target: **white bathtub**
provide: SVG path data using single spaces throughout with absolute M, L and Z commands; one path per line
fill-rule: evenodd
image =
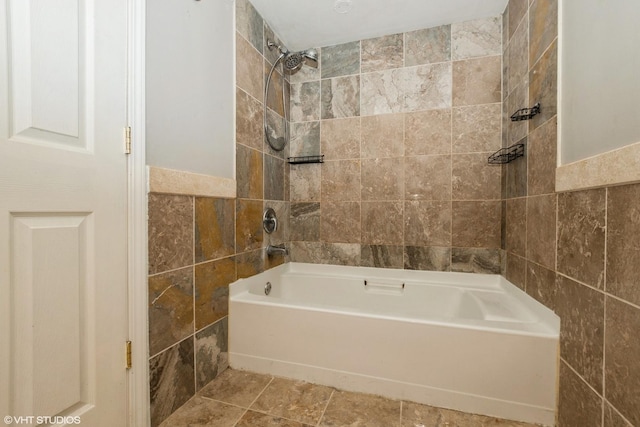
M 348 390 L 370 393 L 468 412 L 548 425 L 554 425 L 557 389 L 559 335 L 559 317 L 498 275 L 429 272 L 295 263 L 288 263 L 247 279 L 238 280 L 230 287 L 229 348 L 230 365 L 234 368 L 298 379 Z M 267 282 L 271 282 L 271 292 L 266 296 L 264 289 Z

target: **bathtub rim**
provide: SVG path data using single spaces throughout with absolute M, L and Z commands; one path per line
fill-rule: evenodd
M 560 338 L 560 318 L 551 310 L 499 274 L 490 274 L 392 269 L 386 268 L 288 262 L 253 276 L 237 280 L 229 285 L 229 299 L 243 302 L 247 303 L 310 310 L 352 316 L 358 316 L 416 323 L 430 324 L 447 327 L 468 329 L 500 333 L 554 338 Z M 304 273 L 336 278 L 348 277 L 361 279 L 372 276 L 394 279 L 407 279 L 411 282 L 437 279 L 435 283 L 425 283 L 440 286 L 453 286 L 471 290 L 503 292 L 517 300 L 536 316 L 538 322 L 529 322 L 540 326 L 540 330 L 532 331 L 510 327 L 521 323 L 486 321 L 476 325 L 462 320 L 455 322 L 450 319 L 421 319 L 358 311 L 350 311 L 327 305 L 299 304 L 288 303 L 284 300 L 269 301 L 269 297 L 250 293 L 248 288 L 259 278 L 269 282 L 286 273 Z M 473 284 L 463 282 L 473 280 Z

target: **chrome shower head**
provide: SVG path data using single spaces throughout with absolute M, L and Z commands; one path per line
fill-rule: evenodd
M 294 71 L 302 67 L 304 61 L 304 57 L 301 52 L 293 52 L 291 53 L 286 53 L 283 59 L 283 63 L 285 68 L 290 71 Z
M 318 57 L 318 53 L 316 49 L 311 48 L 303 51 L 301 53 L 305 58 L 311 60 L 315 64 L 311 64 L 316 67 L 317 67 Z
M 267 40 L 267 45 L 270 50 L 277 49 L 280 53 L 283 63 L 285 69 L 289 71 L 296 71 L 304 65 L 306 59 L 311 60 L 307 64 L 317 68 L 318 54 L 317 49 L 309 49 L 297 52 L 290 52 L 283 46 L 278 44 L 271 40 Z
M 317 67 L 318 55 L 317 50 L 313 49 L 308 49 L 303 51 L 297 52 L 287 52 L 284 57 L 283 62 L 286 69 L 290 71 L 295 71 L 302 67 L 305 63 L 305 59 L 310 61 L 306 61 L 307 65 Z

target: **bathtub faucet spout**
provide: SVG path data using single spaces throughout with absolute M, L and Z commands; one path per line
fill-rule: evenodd
M 275 254 L 279 254 L 284 256 L 288 254 L 288 250 L 283 243 L 280 245 L 268 245 L 266 249 L 267 255 L 270 256 Z

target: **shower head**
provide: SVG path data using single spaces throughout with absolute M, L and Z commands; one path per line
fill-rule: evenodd
M 297 52 L 287 52 L 284 57 L 283 62 L 286 69 L 290 71 L 295 71 L 302 67 L 305 62 L 305 59 L 308 59 L 307 64 L 314 67 L 317 67 L 318 55 L 317 50 L 313 49 L 308 49 L 303 51 Z
M 289 53 L 286 53 L 283 59 L 283 63 L 285 68 L 290 71 L 294 71 L 300 68 L 303 64 L 304 60 L 304 56 L 299 52 L 293 52 Z
M 314 62 L 313 63 L 312 66 L 317 67 L 318 55 L 318 53 L 316 49 L 311 48 L 303 51 L 301 53 L 305 58 L 310 60 Z
M 285 69 L 289 71 L 295 71 L 302 67 L 306 59 L 311 60 L 306 63 L 313 67 L 317 67 L 318 55 L 317 50 L 312 48 L 297 52 L 289 52 L 284 46 L 280 45 L 271 40 L 268 40 L 267 45 L 270 50 L 277 49 L 280 53 Z

